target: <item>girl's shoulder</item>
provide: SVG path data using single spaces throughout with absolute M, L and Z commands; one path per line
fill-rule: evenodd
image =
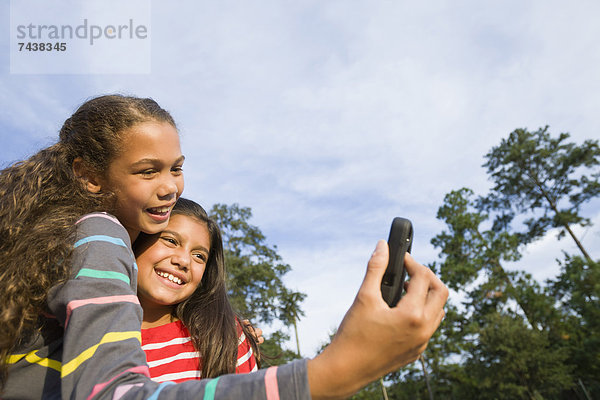
M 104 212 L 92 212 L 82 216 L 77 220 L 75 224 L 79 227 L 89 225 L 97 225 L 95 224 L 104 225 L 114 225 L 119 226 L 124 229 L 123 225 L 120 222 L 116 217 L 108 213 Z
M 110 214 L 105 212 L 93 212 L 81 216 L 75 223 L 77 235 L 76 241 L 80 241 L 90 237 L 97 238 L 104 238 L 108 241 L 111 241 L 115 244 L 122 245 L 126 247 L 130 247 L 129 235 L 124 227 L 117 218 Z

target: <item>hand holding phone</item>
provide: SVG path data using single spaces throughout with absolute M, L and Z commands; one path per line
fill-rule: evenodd
M 404 259 L 405 253 L 411 251 L 413 236 L 413 229 L 412 224 L 408 219 L 396 217 L 392 223 L 388 240 L 389 252 L 389 258 L 388 265 L 381 284 L 381 291 L 384 299 L 389 306 L 393 307 L 397 304 L 401 297 L 404 289 L 404 282 L 406 275 L 406 271 L 404 267 Z

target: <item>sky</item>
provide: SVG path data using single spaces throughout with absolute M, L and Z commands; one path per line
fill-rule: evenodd
M 129 14 L 149 27 L 145 41 L 119 41 L 141 53 L 132 58 L 126 49 L 115 54 L 101 39 L 81 57 L 64 53 L 63 63 L 77 72 L 50 73 L 50 62 L 40 58 L 17 65 L 10 1 L 0 1 L 0 129 L 2 136 L 0 163 L 3 167 L 53 143 L 62 124 L 87 98 L 111 92 L 153 98 L 177 120 L 185 156 L 186 196 L 209 208 L 213 203 L 236 204 L 253 209 L 250 223 L 259 227 L 292 270 L 284 279 L 288 287 L 307 294 L 298 328 L 302 356 L 313 357 L 352 302 L 364 274 L 366 263 L 378 239 L 386 239 L 393 216 L 412 219 L 415 233 L 412 255 L 424 265 L 439 259 L 429 240 L 445 228 L 435 215 L 446 193 L 466 186 L 483 195 L 491 185 L 482 166 L 485 154 L 516 128 L 535 130 L 548 124 L 553 135 L 567 131 L 575 143 L 600 138 L 600 46 L 599 3 L 595 1 L 429 1 L 248 1 L 135 0 L 125 9 L 124 2 L 104 1 L 94 9 L 73 0 L 61 0 L 24 7 L 12 1 L 13 16 L 40 24 L 58 24 L 58 16 L 73 24 L 102 15 L 104 25 Z M 567 238 L 557 243 L 555 231 L 525 249 L 525 258 L 511 267 L 526 270 L 541 282 L 556 275 L 560 250 L 578 251 Z M 596 225 L 574 229 L 594 258 L 600 257 L 600 200 L 585 205 L 583 211 Z M 46 60 L 55 60 L 62 56 L 53 52 Z M 39 73 L 24 73 L 26 68 L 37 68 Z

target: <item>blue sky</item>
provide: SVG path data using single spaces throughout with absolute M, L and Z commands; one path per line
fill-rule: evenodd
M 365 264 L 377 240 L 386 237 L 393 216 L 409 217 L 415 225 L 414 256 L 423 263 L 435 261 L 438 253 L 428 241 L 444 228 L 435 216 L 446 192 L 465 186 L 483 194 L 489 186 L 482 164 L 484 154 L 516 128 L 536 129 L 549 124 L 552 133 L 569 132 L 575 142 L 600 137 L 600 30 L 595 17 L 600 14 L 600 3 L 593 1 L 492 1 L 431 2 L 357 1 L 232 1 L 217 2 L 180 0 L 171 2 L 150 1 L 151 72 L 146 74 L 10 74 L 10 2 L 1 1 L 0 70 L 0 162 L 4 165 L 27 156 L 54 141 L 62 123 L 87 97 L 116 92 L 152 97 L 172 113 L 180 129 L 186 161 L 186 195 L 208 207 L 215 203 L 236 203 L 253 208 L 253 224 L 259 226 L 293 270 L 285 280 L 290 287 L 309 294 L 304 304 L 306 316 L 299 325 L 302 354 L 310 357 L 340 321 L 362 279 Z M 527 270 L 542 280 L 556 274 L 555 258 L 561 250 L 576 251 L 566 239 L 557 244 L 553 234 L 527 248 L 527 256 L 515 267 Z M 583 212 L 597 223 L 592 228 L 578 231 L 593 256 L 600 257 L 600 201 L 589 203 Z M 86 12 L 74 7 L 75 1 L 52 2 L 75 16 Z M 31 7 L 31 21 L 44 17 L 37 8 Z M 85 66 L 90 60 L 74 60 Z

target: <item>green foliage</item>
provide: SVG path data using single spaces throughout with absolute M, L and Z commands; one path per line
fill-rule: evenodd
M 467 291 L 466 305 L 473 318 L 502 309 L 510 299 L 516 301 L 531 325 L 537 327 L 539 322 L 528 298 L 522 295 L 528 292 L 514 285 L 517 273 L 506 271 L 503 266 L 503 261 L 515 261 L 521 258 L 519 236 L 504 230 L 495 229 L 491 222 L 488 230 L 483 227 L 489 216 L 481 210 L 481 199 L 475 199 L 472 190 L 465 188 L 446 194 L 443 205 L 438 210 L 437 218 L 446 222 L 448 230 L 436 235 L 431 241 L 434 246 L 441 249 L 440 256 L 443 261 L 437 264 L 442 280 L 451 288 L 457 291 Z M 469 290 L 468 286 L 477 281 L 482 283 Z M 535 293 L 529 292 L 530 297 Z
M 518 128 L 486 155 L 486 168 L 494 186 L 486 196 L 478 196 L 465 187 L 447 194 L 437 216 L 447 227 L 432 239 L 432 244 L 440 250 L 440 260 L 430 266 L 449 287 L 457 292 L 462 300 L 460 307 L 448 302 L 446 317 L 432 339 L 426 352 L 427 368 L 432 384 L 434 398 L 479 399 L 555 399 L 584 398 L 584 388 L 592 399 L 600 395 L 600 264 L 593 261 L 571 229 L 572 225 L 590 226 L 590 219 L 581 214 L 581 205 L 600 194 L 600 151 L 597 141 L 586 141 L 580 145 L 567 142 L 568 134 L 551 137 L 547 127 L 534 132 Z M 522 248 L 545 234 L 551 228 L 559 228 L 562 236 L 568 233 L 579 247 L 583 258 L 566 254 L 559 275 L 542 286 L 524 271 L 506 269 L 506 264 L 520 261 Z M 390 398 L 427 398 L 422 372 L 414 365 L 391 377 Z
M 280 331 L 276 331 L 268 338 L 266 338 L 264 343 L 260 345 L 261 356 L 261 368 L 277 365 L 281 365 L 289 362 L 297 358 L 297 354 L 289 349 L 284 349 L 284 343 L 290 339 L 290 336 Z
M 371 383 L 365 387 L 360 391 L 354 395 L 349 398 L 352 400 L 380 400 L 384 399 L 381 384 L 379 380 L 378 380 Z
M 482 230 L 481 226 L 489 217 L 480 208 L 478 199 L 474 199 L 472 190 L 465 188 L 450 192 L 445 196 L 444 203 L 438 210 L 437 218 L 446 222 L 449 231 L 444 231 L 432 239 L 432 244 L 436 247 L 441 249 L 440 255 L 444 257 L 443 265 L 441 269 L 442 278 L 447 285 L 453 289 L 459 290 L 476 279 L 481 271 L 486 271 L 490 273 L 502 273 L 497 269 L 502 260 L 514 261 L 519 259 L 521 255 L 518 250 L 520 243 L 517 236 L 506 232 L 492 229 Z
M 572 378 L 569 373 L 569 367 L 565 367 L 564 362 L 567 356 L 566 351 L 559 349 L 552 349 L 546 333 L 530 329 L 519 316 L 497 314 L 488 314 L 479 333 L 479 339 L 465 364 L 465 370 L 471 384 L 466 383 L 457 390 L 458 398 L 499 399 L 532 399 L 536 394 L 546 398 L 556 398 L 566 389 L 571 387 Z
M 586 226 L 590 224 L 590 219 L 580 215 L 581 205 L 600 194 L 600 148 L 597 140 L 588 140 L 579 146 L 565 141 L 569 138 L 569 133 L 562 133 L 556 138 L 550 137 L 547 126 L 531 133 L 525 129 L 517 129 L 484 156 L 488 160 L 484 165 L 494 185 L 487 199 L 487 205 L 493 209 L 502 210 L 503 219 L 510 219 L 517 213 L 529 218 L 524 221 L 528 230 L 522 233 L 522 240 L 525 244 L 544 235 L 549 228 L 560 228 L 559 238 L 568 232 L 574 239 L 586 258 L 591 259 L 568 226 L 576 224 Z
M 582 258 L 565 255 L 565 260 L 561 264 L 561 272 L 558 277 L 549 282 L 551 292 L 562 311 L 562 318 L 559 328 L 556 333 L 556 342 L 562 347 L 567 349 L 569 354 L 568 363 L 574 366 L 574 375 L 581 379 L 592 393 L 600 394 L 600 262 L 590 262 Z

